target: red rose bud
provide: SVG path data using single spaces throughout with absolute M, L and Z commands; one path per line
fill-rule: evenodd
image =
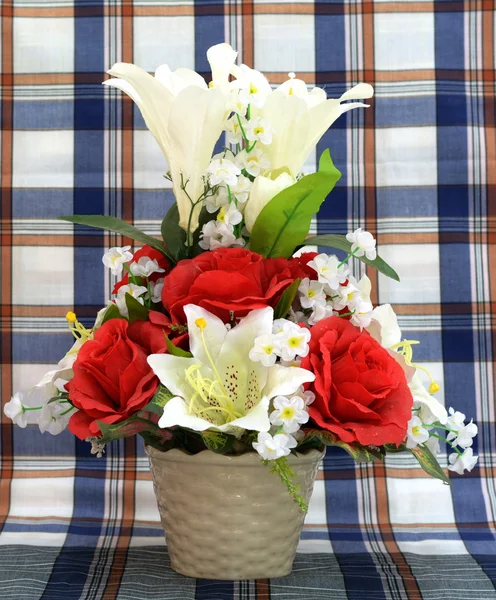
M 365 331 L 361 331 L 347 320 L 334 316 L 320 322 L 312 328 L 309 354 L 303 359 L 301 367 L 313 371 L 317 379 L 307 388 L 315 394 L 315 401 L 309 407 L 310 418 L 321 428 L 332 432 L 343 442 L 378 446 L 388 443 L 401 443 L 406 435 L 408 422 L 411 417 L 413 399 L 403 369 L 385 349 Z

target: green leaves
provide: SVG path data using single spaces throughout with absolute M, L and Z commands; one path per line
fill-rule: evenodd
M 112 319 L 120 318 L 121 319 L 126 319 L 121 314 L 119 310 L 115 304 L 109 304 L 109 305 L 104 315 L 100 326 L 104 324 L 106 322 Z
M 165 340 L 166 340 L 167 352 L 172 355 L 176 356 L 189 358 L 193 356 L 189 351 L 186 351 L 173 344 L 169 337 L 164 332 Z
M 335 446 L 343 448 L 356 462 L 370 462 L 374 460 L 382 460 L 384 457 L 384 451 L 380 448 L 363 446 L 358 444 L 349 444 L 338 440 L 336 436 L 330 432 L 325 430 L 311 429 L 305 429 L 305 437 L 303 441 L 305 441 L 309 438 L 316 438 L 327 446 Z
M 226 454 L 231 450 L 236 439 L 234 436 L 226 434 L 222 432 L 205 430 L 206 431 L 201 432 L 201 436 L 204 442 L 208 449 L 216 453 L 222 454 Z
M 81 225 L 102 229 L 114 232 L 148 245 L 162 253 L 168 258 L 172 259 L 162 242 L 153 237 L 148 235 L 125 221 L 116 217 L 100 215 L 73 215 L 71 216 L 62 216 L 57 218 L 59 219 Z
M 163 408 L 167 403 L 174 395 L 164 386 L 160 384 L 155 394 L 150 402 L 145 406 L 144 410 L 147 411 L 152 412 L 161 417 L 163 413 Z
M 299 286 L 301 282 L 301 279 L 296 279 L 283 293 L 281 297 L 274 310 L 274 319 L 285 318 L 289 311 L 296 295 Z
M 168 211 L 161 225 L 161 233 L 164 243 L 167 248 L 169 253 L 175 261 L 178 261 L 186 256 L 186 231 L 179 226 L 179 215 L 177 203 L 175 201 Z
M 444 471 L 439 464 L 436 458 L 426 446 L 418 446 L 409 450 L 415 457 L 424 471 L 431 476 L 440 480 L 451 486 L 451 482 Z
M 344 235 L 330 234 L 311 236 L 304 241 L 304 245 L 327 246 L 345 251 L 348 255 L 350 253 L 352 244 L 348 241 Z M 386 263 L 383 259 L 378 256 L 375 260 L 370 260 L 363 256 L 361 257 L 356 257 L 360 260 L 373 267 L 380 272 L 394 280 L 400 281 L 399 277 L 395 270 Z
M 137 320 L 148 320 L 148 309 L 143 305 L 135 298 L 126 292 L 125 296 L 125 300 L 129 315 L 129 322 L 131 323 Z
M 319 209 L 322 203 L 340 178 L 341 174 L 333 164 L 329 150 L 325 150 L 320 159 L 318 172 L 304 177 L 300 181 L 280 192 L 266 205 L 258 216 L 252 230 L 250 242 L 250 249 L 261 254 L 265 257 L 288 257 L 293 254 L 295 247 L 303 243 L 309 230 L 312 217 Z

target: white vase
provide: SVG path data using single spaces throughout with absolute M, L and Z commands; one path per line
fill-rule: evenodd
M 146 450 L 149 456 L 157 501 L 166 537 L 172 568 L 180 574 L 197 578 L 239 580 L 281 577 L 290 573 L 305 516 L 277 475 L 269 472 L 269 468 L 263 465 L 258 454 L 252 452 L 234 456 L 219 455 L 207 450 L 191 456 L 178 449 L 162 452 L 148 446 Z M 296 474 L 302 496 L 309 503 L 317 470 L 324 452 L 312 448 L 305 453 L 289 456 L 288 461 Z

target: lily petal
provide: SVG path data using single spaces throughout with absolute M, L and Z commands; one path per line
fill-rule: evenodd
M 217 361 L 216 360 L 228 334 L 227 328 L 221 319 L 211 313 L 200 307 L 192 304 L 187 304 L 184 309 L 187 319 L 191 353 L 200 361 L 205 364 L 209 364 L 209 360 L 205 350 L 206 346 L 213 361 Z M 205 320 L 206 326 L 201 329 L 196 322 L 200 319 Z M 205 340 L 205 346 L 202 339 L 202 333 Z
M 264 390 L 264 394 L 270 399 L 278 395 L 289 395 L 295 393 L 298 388 L 305 383 L 309 383 L 315 381 L 315 375 L 310 371 L 297 367 L 284 367 L 280 365 L 275 365 L 270 368 L 267 384 Z
M 271 425 L 268 413 L 269 405 L 269 398 L 265 396 L 262 400 L 242 417 L 238 418 L 227 424 L 219 426 L 215 426 L 215 428 L 221 431 L 226 431 L 233 427 L 237 427 L 248 430 L 264 432 L 269 431 Z
M 188 408 L 183 398 L 177 396 L 170 399 L 164 407 L 164 411 L 158 423 L 159 427 L 166 428 L 176 426 L 186 427 L 195 431 L 203 431 L 212 427 L 210 422 L 196 416 L 188 413 Z
M 156 354 L 148 356 L 148 363 L 161 382 L 172 394 L 184 397 L 190 397 L 191 389 L 185 378 L 185 371 L 193 365 L 200 362 L 194 358 L 179 357 L 167 354 Z M 202 372 L 205 372 L 205 367 L 203 367 Z

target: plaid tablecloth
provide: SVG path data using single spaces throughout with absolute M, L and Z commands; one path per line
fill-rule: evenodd
M 159 234 L 159 219 L 173 200 L 162 176 L 165 167 L 161 153 L 129 99 L 101 84 L 105 70 L 116 61 L 134 62 L 151 71 L 163 62 L 207 72 L 206 48 L 225 39 L 239 50 L 243 61 L 267 73 L 270 82 L 282 82 L 289 70 L 335 97 L 361 80 L 375 85 L 376 95 L 367 111 L 352 111 L 340 119 L 319 144 L 319 153 L 328 146 L 343 177 L 325 205 L 313 229 L 321 233 L 343 233 L 360 225 L 376 234 L 381 254 L 402 275 L 400 285 L 370 271 L 376 302 L 394 303 L 405 337 L 422 341 L 415 358 L 430 369 L 442 386 L 440 397 L 477 421 L 479 465 L 464 478 L 451 474 L 451 488 L 426 477 L 410 456 L 395 456 L 378 465 L 358 466 L 339 450 L 328 453 L 319 475 L 293 575 L 282 580 L 232 583 L 187 580 L 170 571 L 145 456 L 135 440 L 115 443 L 102 460 L 90 456 L 88 446 L 65 433 L 57 437 L 16 428 L 2 415 L 0 491 L 0 599 L 112 599 L 211 600 L 445 599 L 458 600 L 496 598 L 495 372 L 493 304 L 496 299 L 495 191 L 496 171 L 494 4 L 486 0 L 391 1 L 139 0 L 3 0 L 1 7 L 1 390 L 4 403 L 15 389 L 27 389 L 66 352 L 71 342 L 63 316 L 73 308 L 88 326 L 109 295 L 112 283 L 100 260 L 105 248 L 122 241 L 119 237 L 72 226 L 54 219 L 59 214 L 104 213 L 126 218 L 152 234 Z

